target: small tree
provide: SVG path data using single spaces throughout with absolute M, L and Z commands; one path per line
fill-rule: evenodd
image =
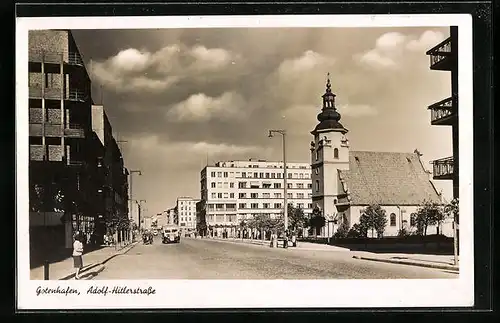
M 386 227 L 387 223 L 386 211 L 379 206 L 381 205 L 374 204 L 366 207 L 362 214 L 360 218 L 360 227 L 367 231 L 371 230 L 373 238 L 374 232 L 376 232 L 378 237 L 382 237 Z
M 427 229 L 429 225 L 440 225 L 444 219 L 445 215 L 443 211 L 443 207 L 439 203 L 428 201 L 424 201 L 417 211 L 416 220 L 417 230 L 417 234 L 425 236 L 427 233 Z
M 366 238 L 367 234 L 367 230 L 362 224 L 358 223 L 355 223 L 348 232 L 347 237 L 350 238 Z
M 342 221 L 342 222 L 336 232 L 333 237 L 336 239 L 340 239 L 348 237 L 349 231 L 349 224 L 346 222 L 348 221 Z
M 300 230 L 305 227 L 307 220 L 307 219 L 304 212 L 302 208 L 298 207 L 297 208 L 292 206 L 288 208 L 289 228 L 290 230 L 295 231 Z

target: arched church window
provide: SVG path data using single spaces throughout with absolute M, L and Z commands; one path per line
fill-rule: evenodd
M 338 159 L 339 157 L 339 153 L 338 148 L 335 148 L 334 151 L 334 158 Z
M 396 215 L 393 213 L 391 213 L 390 216 L 390 226 L 396 226 Z

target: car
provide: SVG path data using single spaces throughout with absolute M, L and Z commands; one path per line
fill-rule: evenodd
M 162 234 L 163 234 L 162 241 L 164 244 L 173 243 L 180 243 L 180 234 L 179 229 L 174 227 L 169 227 L 171 228 L 164 228 Z

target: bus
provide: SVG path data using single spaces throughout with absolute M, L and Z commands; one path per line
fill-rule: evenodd
M 179 243 L 180 241 L 180 231 L 178 226 L 174 225 L 170 225 L 168 226 L 164 226 L 162 230 L 162 241 L 164 244 L 173 243 Z

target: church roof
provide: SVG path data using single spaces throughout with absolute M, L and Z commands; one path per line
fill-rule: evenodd
M 366 151 L 351 151 L 349 155 L 349 170 L 339 170 L 339 178 L 345 190 L 347 190 L 351 205 L 367 205 L 371 204 L 390 205 L 420 205 L 424 200 L 428 200 L 440 203 L 441 199 L 429 177 L 429 173 L 425 170 L 417 152 L 413 153 L 374 152 Z

